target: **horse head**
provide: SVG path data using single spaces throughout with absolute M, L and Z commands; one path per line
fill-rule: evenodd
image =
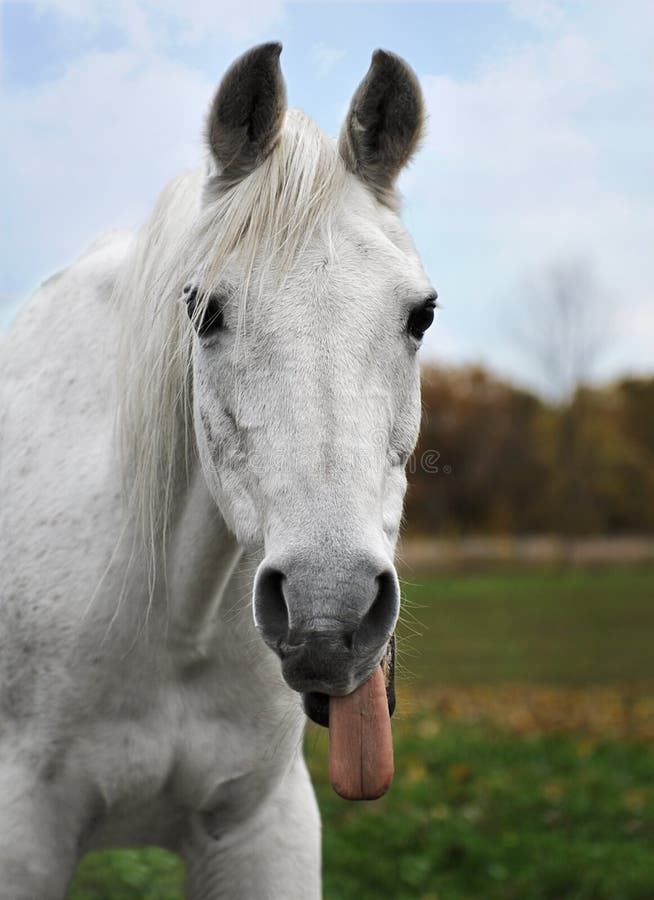
M 197 226 L 203 251 L 181 295 L 193 326 L 192 349 L 194 427 L 206 482 L 227 523 L 242 544 L 264 546 L 264 557 L 254 578 L 253 617 L 262 639 L 281 659 L 283 677 L 292 688 L 304 694 L 308 714 L 324 722 L 324 695 L 346 695 L 367 679 L 386 653 L 399 615 L 400 592 L 393 560 L 406 486 L 405 466 L 417 438 L 420 416 L 418 346 L 434 315 L 436 295 L 399 217 L 395 180 L 416 149 L 423 127 L 423 103 L 415 74 L 398 56 L 378 50 L 351 103 L 338 143 L 329 139 L 300 112 L 287 111 L 277 43 L 255 47 L 234 63 L 219 86 L 207 122 L 208 165 Z

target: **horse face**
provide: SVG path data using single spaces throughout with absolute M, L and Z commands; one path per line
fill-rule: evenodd
M 391 121 L 382 103 L 392 104 L 397 91 L 417 90 L 412 75 L 395 56 L 374 64 L 354 99 L 338 149 L 307 120 L 292 113 L 280 122 L 278 48 L 266 44 L 237 62 L 220 87 L 211 115 L 224 123 L 209 129 L 217 170 L 205 193 L 210 206 L 212 191 L 234 191 L 268 164 L 267 179 L 282 171 L 282 184 L 261 186 L 283 202 L 284 178 L 302 178 L 308 165 L 315 184 L 305 199 L 322 207 L 310 228 L 289 209 L 288 235 L 275 257 L 263 237 L 252 252 L 239 244 L 209 287 L 200 277 L 185 288 L 185 299 L 195 326 L 193 361 L 194 420 L 198 446 L 207 483 L 229 526 L 243 544 L 263 544 L 266 553 L 254 581 L 254 617 L 263 640 L 280 656 L 285 680 L 298 692 L 348 694 L 371 673 L 386 651 L 399 611 L 399 586 L 392 562 L 406 484 L 405 465 L 417 438 L 420 415 L 418 345 L 433 316 L 435 296 L 415 251 L 390 202 L 393 179 L 410 154 L 420 128 L 420 115 L 411 123 L 395 116 L 401 134 L 385 135 L 378 119 L 367 122 L 373 137 L 363 128 L 374 92 L 376 115 Z M 226 107 L 267 109 L 248 132 L 248 149 L 225 133 Z M 269 90 L 256 104 L 229 95 L 233 72 L 235 89 Z M 368 148 L 391 147 L 380 160 Z M 299 241 L 294 226 L 309 228 Z M 275 169 L 276 153 L 286 164 Z M 317 172 L 330 172 L 322 182 Z

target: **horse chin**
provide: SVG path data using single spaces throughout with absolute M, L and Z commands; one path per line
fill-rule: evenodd
M 329 695 L 321 692 L 303 692 L 302 697 L 304 711 L 308 718 L 317 724 L 329 728 Z M 382 665 L 386 682 L 386 691 L 389 713 L 391 717 L 395 710 L 396 704 L 395 683 L 394 679 L 395 669 L 395 637 L 394 634 L 389 642 Z

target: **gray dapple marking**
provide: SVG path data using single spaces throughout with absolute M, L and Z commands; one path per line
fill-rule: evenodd
M 62 900 L 81 855 L 97 847 L 159 845 L 180 853 L 187 865 L 188 898 L 317 898 L 320 893 L 320 824 L 301 749 L 304 720 L 301 697 L 350 691 L 370 674 L 384 652 L 398 614 L 398 585 L 392 562 L 405 488 L 404 465 L 416 439 L 420 410 L 417 348 L 433 315 L 434 293 L 397 215 L 393 182 L 414 149 L 422 128 L 422 105 L 415 77 L 401 59 L 377 50 L 337 145 L 300 113 L 286 110 L 277 43 L 251 49 L 226 74 L 209 114 L 207 166 L 169 184 L 139 233 L 112 232 L 39 290 L 1 348 L 2 574 L 0 612 L 0 897 L 4 900 Z

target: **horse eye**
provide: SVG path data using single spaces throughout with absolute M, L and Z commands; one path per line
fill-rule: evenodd
M 427 330 L 433 322 L 436 304 L 436 298 L 429 298 L 424 305 L 413 310 L 408 318 L 407 329 L 408 333 L 417 340 L 421 340 Z
M 183 291 L 189 317 L 199 337 L 206 337 L 223 328 L 224 324 L 223 298 L 216 294 L 210 294 L 205 301 L 204 309 L 200 312 L 200 302 L 205 299 L 198 289 L 186 284 Z

